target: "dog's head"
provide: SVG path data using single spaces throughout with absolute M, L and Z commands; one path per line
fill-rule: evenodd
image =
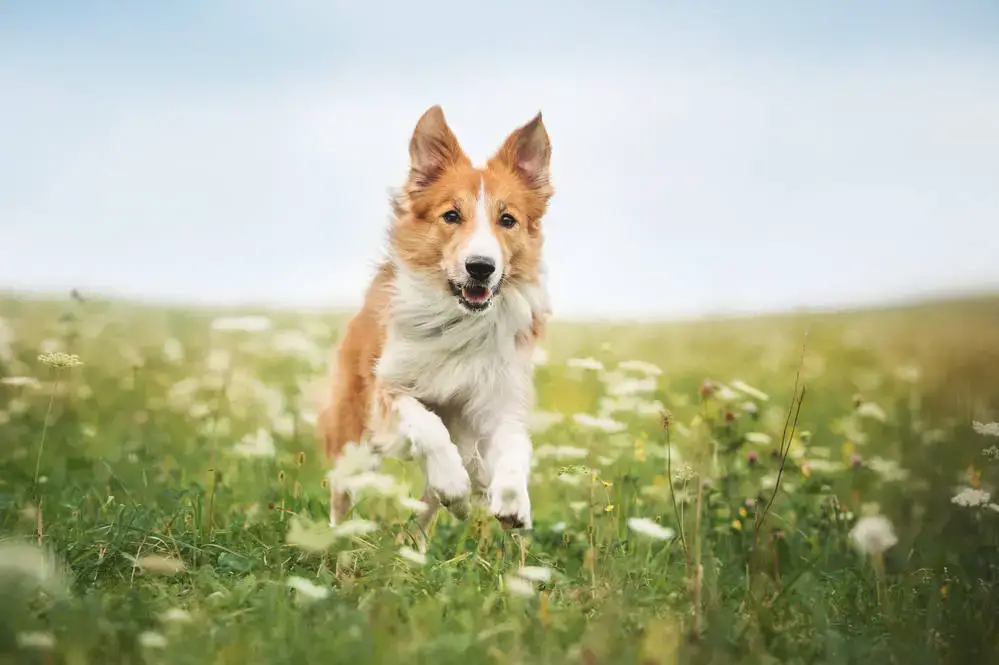
M 405 188 L 396 202 L 396 219 L 391 231 L 391 243 L 398 261 L 452 294 L 467 312 L 486 311 L 501 293 L 504 283 L 537 282 L 540 267 L 542 242 L 541 221 L 553 192 L 549 182 L 550 142 L 539 112 L 530 122 L 514 130 L 481 169 L 474 167 L 447 124 L 440 106 L 432 107 L 419 119 L 410 142 L 410 171 Z

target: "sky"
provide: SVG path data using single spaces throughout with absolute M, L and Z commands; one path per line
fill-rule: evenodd
M 384 246 L 389 189 L 403 184 L 409 137 L 422 112 L 438 103 L 472 161 L 483 162 L 510 131 L 541 111 L 553 145 L 551 171 L 556 193 L 543 225 L 555 316 L 658 317 L 853 306 L 999 287 L 999 8 L 995 0 L 940 2 L 917 0 L 778 2 L 575 1 L 571 3 L 365 2 L 338 0 L 177 0 L 169 3 L 0 0 L 0 289 L 83 292 L 171 302 L 346 307 L 357 305 Z

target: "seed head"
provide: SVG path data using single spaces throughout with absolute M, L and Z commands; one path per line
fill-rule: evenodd
M 863 554 L 871 554 L 878 555 L 895 545 L 898 541 L 892 523 L 885 517 L 881 515 L 863 516 L 853 528 L 849 535 L 856 549 Z
M 51 367 L 61 369 L 82 366 L 83 364 L 79 357 L 74 354 L 69 354 L 62 352 L 51 352 L 38 355 L 38 360 L 42 363 Z
M 699 389 L 699 393 L 702 399 L 708 399 L 714 395 L 717 389 L 716 385 L 709 379 L 705 379 L 702 383 Z

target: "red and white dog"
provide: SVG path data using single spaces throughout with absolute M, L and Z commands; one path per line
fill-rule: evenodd
M 421 116 L 409 143 L 410 169 L 406 184 L 394 199 L 387 257 L 367 290 L 363 306 L 349 323 L 336 351 L 330 400 L 320 414 L 319 427 L 328 459 L 336 460 L 346 444 L 366 440 L 379 456 L 419 459 L 426 473 L 424 500 L 430 507 L 420 522 L 424 528 L 441 504 L 460 517 L 467 516 L 471 495 L 484 496 L 493 515 L 507 528 L 532 527 L 529 481 L 532 447 L 526 422 L 533 404 L 533 351 L 550 311 L 542 266 L 542 219 L 553 191 L 549 181 L 550 142 L 540 114 L 513 132 L 483 167 L 472 166 L 437 105 Z M 331 484 L 331 525 L 341 520 L 351 505 L 348 493 Z

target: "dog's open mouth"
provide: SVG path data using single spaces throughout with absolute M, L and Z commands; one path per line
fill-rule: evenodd
M 487 286 L 482 284 L 471 282 L 461 286 L 451 281 L 450 286 L 453 293 L 456 297 L 461 305 L 470 310 L 475 311 L 480 311 L 486 309 L 490 304 L 494 295 L 498 289 L 491 289 Z

